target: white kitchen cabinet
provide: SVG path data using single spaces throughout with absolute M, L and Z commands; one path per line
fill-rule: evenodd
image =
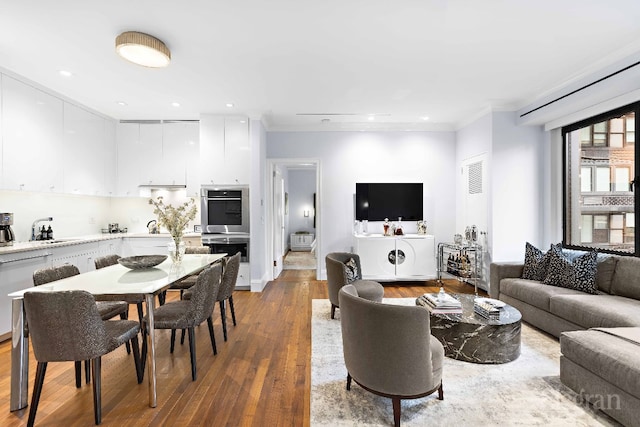
M 355 251 L 360 257 L 363 278 L 374 280 L 424 280 L 436 278 L 435 245 L 434 237 L 430 235 L 384 236 L 380 235 L 370 236 L 356 235 L 355 240 Z
M 63 192 L 63 183 L 62 149 L 63 145 L 63 101 L 57 98 L 23 83 L 6 75 L 2 75 L 2 140 L 3 162 L 2 166 L 3 188 L 13 190 Z
M 197 161 L 199 150 L 199 124 L 195 122 L 185 122 L 179 121 L 163 123 L 118 123 L 117 128 L 117 175 L 118 189 L 117 194 L 121 196 L 138 196 L 140 192 L 139 185 L 187 185 L 187 169 L 189 164 Z M 199 180 L 192 173 L 191 178 L 194 183 Z M 199 188 L 199 184 L 194 184 L 194 188 Z
M 104 168 L 104 192 L 106 196 L 115 196 L 117 193 L 117 154 L 116 131 L 116 122 L 108 119 L 104 119 L 104 149 L 102 152 L 103 158 L 102 160 Z
M 64 103 L 64 133 L 62 155 L 62 163 L 64 174 L 63 190 L 65 193 L 91 195 L 106 195 L 104 154 L 106 150 L 105 125 L 104 118 L 68 103 Z
M 250 263 L 240 263 L 237 281 L 236 282 L 236 289 L 241 290 L 250 290 L 251 286 L 250 267 Z
M 11 327 L 12 299 L 7 296 L 10 293 L 31 287 L 33 286 L 32 276 L 34 271 L 49 266 L 51 257 L 52 251 L 47 248 L 37 250 L 0 255 L 0 341 L 10 337 Z
M 250 162 L 249 131 L 248 118 L 240 116 L 223 117 L 219 116 L 202 114 L 200 121 L 200 184 L 250 184 Z
M 99 242 L 89 242 L 66 246 L 51 248 L 52 256 L 50 257 L 51 261 L 49 267 L 55 267 L 67 264 L 75 265 L 79 270 L 81 274 L 95 269 L 94 261 L 99 255 L 99 250 L 100 246 Z
M 151 255 L 168 255 L 168 244 L 170 240 L 170 236 L 147 237 L 124 237 L 122 243 L 122 256 Z

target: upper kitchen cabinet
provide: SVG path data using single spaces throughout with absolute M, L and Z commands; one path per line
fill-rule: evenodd
M 63 136 L 63 101 L 24 83 L 2 74 L 2 148 L 3 152 L 2 163 L 2 187 L 9 190 L 42 191 L 63 192 L 63 166 L 62 162 Z
M 249 131 L 248 118 L 240 116 L 229 116 L 225 117 L 219 116 L 202 114 L 200 121 L 200 184 L 243 184 L 248 185 L 250 181 L 250 164 Z
M 169 121 L 162 123 L 118 123 L 117 128 L 117 172 L 118 194 L 122 196 L 139 196 L 139 185 L 165 186 L 170 185 L 187 185 L 188 165 L 196 161 L 198 153 L 199 127 L 196 121 Z
M 110 151 L 107 143 L 105 129 L 105 119 L 97 115 L 69 103 L 64 103 L 64 131 L 62 155 L 62 162 L 64 173 L 64 193 L 105 196 L 109 196 L 105 180 L 107 164 L 105 164 L 105 156 Z

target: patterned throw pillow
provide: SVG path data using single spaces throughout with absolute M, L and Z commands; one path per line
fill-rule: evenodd
M 562 251 L 556 248 L 552 248 L 546 277 L 544 283 L 550 285 L 572 289 L 592 294 L 597 294 L 596 278 L 597 272 L 597 251 L 592 251 L 588 252 L 571 260 L 564 255 Z
M 355 259 L 351 258 L 345 263 L 345 269 L 348 283 L 351 283 L 358 279 L 358 267 L 356 262 Z
M 542 281 L 546 278 L 549 261 L 551 254 L 551 250 L 544 253 L 539 249 L 527 242 L 526 241 L 525 252 L 525 257 L 522 278 L 531 280 Z M 555 248 L 561 251 L 561 244 L 551 245 L 551 249 Z

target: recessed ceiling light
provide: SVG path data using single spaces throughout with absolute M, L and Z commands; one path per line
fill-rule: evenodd
M 127 106 L 128 104 L 126 102 L 122 101 L 118 101 L 117 104 L 121 106 Z
M 235 107 L 234 106 L 234 104 L 232 103 L 226 103 L 226 107 L 231 108 Z
M 152 68 L 159 68 L 168 66 L 171 59 L 171 53 L 165 44 L 160 40 L 147 34 L 133 31 L 130 31 L 119 34 L 115 41 L 116 51 L 121 57 L 135 64 Z
M 246 122 L 246 120 L 240 120 L 241 125 L 242 124 L 245 124 Z
M 177 102 L 173 102 L 170 104 L 174 107 L 180 107 L 181 105 L 181 104 Z
M 368 118 L 369 121 L 373 121 L 375 118 L 375 116 L 374 115 L 370 115 Z
M 429 120 L 429 117 L 428 116 L 424 116 L 420 118 L 425 121 Z
M 70 77 L 73 76 L 73 73 L 69 72 L 71 71 L 63 70 L 59 70 L 59 74 L 62 76 L 66 77 Z

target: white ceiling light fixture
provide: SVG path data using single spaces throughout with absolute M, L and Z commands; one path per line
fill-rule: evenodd
M 226 103 L 226 107 L 229 108 L 233 108 L 234 106 L 234 104 L 232 103 Z
M 116 51 L 121 57 L 135 64 L 151 68 L 160 68 L 168 66 L 171 60 L 171 53 L 165 44 L 160 40 L 147 34 L 133 31 L 124 32 L 117 36 L 115 41 Z

